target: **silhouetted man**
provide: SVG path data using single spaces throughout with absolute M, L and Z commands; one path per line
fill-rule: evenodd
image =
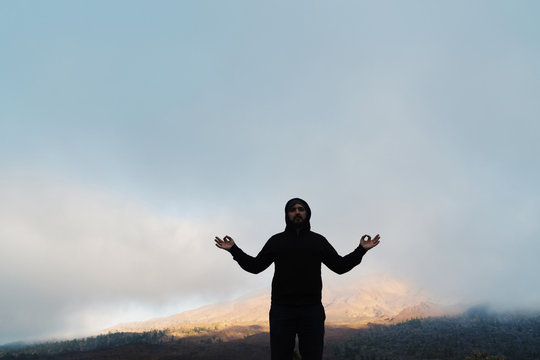
M 303 199 L 295 198 L 288 201 L 285 207 L 285 216 L 286 226 L 285 231 L 271 237 L 256 257 L 249 256 L 239 248 L 231 237 L 215 238 L 216 246 L 229 251 L 243 269 L 252 273 L 260 273 L 274 263 L 275 271 L 272 283 L 272 291 L 270 317 L 271 360 L 289 360 L 293 358 L 296 334 L 298 336 L 300 354 L 303 360 L 313 360 L 322 359 L 324 336 L 324 327 L 325 313 L 321 301 L 322 286 L 321 273 L 321 263 L 340 275 L 347 272 L 360 263 L 364 254 L 370 249 L 379 244 L 380 236 L 376 235 L 373 239 L 368 235 L 362 236 L 359 246 L 352 252 L 344 257 L 340 256 L 324 237 L 310 230 L 311 209 Z

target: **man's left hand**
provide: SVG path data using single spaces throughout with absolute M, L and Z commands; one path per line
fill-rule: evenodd
M 373 239 L 368 235 L 363 235 L 360 241 L 360 245 L 366 250 L 368 250 L 378 245 L 380 241 L 380 236 L 378 233 Z

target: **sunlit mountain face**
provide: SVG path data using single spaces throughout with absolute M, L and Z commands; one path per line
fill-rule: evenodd
M 323 291 L 323 302 L 327 316 L 326 324 L 361 326 L 370 323 L 389 324 L 413 318 L 456 314 L 459 310 L 459 306 L 449 306 L 438 301 L 428 294 L 410 285 L 387 276 L 376 276 L 367 278 L 359 278 L 325 284 Z M 232 301 L 212 304 L 171 316 L 132 323 L 120 324 L 105 331 L 146 331 L 156 329 L 190 328 L 196 325 L 207 326 L 212 325 L 227 326 L 253 324 L 267 326 L 270 303 L 270 289 L 261 289 Z

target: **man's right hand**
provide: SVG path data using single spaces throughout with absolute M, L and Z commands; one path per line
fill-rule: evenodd
M 219 248 L 229 251 L 234 245 L 235 243 L 233 239 L 229 236 L 227 235 L 222 239 L 216 236 L 215 239 L 215 245 Z

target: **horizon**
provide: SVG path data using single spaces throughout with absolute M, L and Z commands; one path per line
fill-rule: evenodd
M 0 347 L 6 347 L 22 345 L 26 346 L 90 338 L 111 333 L 134 332 L 150 332 L 154 330 L 166 330 L 170 327 L 144 325 L 147 323 L 193 312 L 217 305 L 226 305 L 232 303 L 239 303 L 248 299 L 248 301 L 270 296 L 270 286 L 251 290 L 233 299 L 218 303 L 203 304 L 195 308 L 187 309 L 179 313 L 167 314 L 151 318 L 137 319 L 128 322 L 118 323 L 110 327 L 79 334 L 59 334 L 50 337 L 12 341 L 8 343 L 0 343 Z M 514 316 L 524 316 L 535 317 L 540 315 L 540 306 L 525 308 L 502 308 L 486 302 L 472 303 L 465 303 L 460 301 L 452 302 L 447 302 L 431 294 L 423 293 L 421 289 L 408 288 L 407 293 L 422 293 L 418 298 L 419 302 L 411 302 L 407 305 L 399 308 L 403 310 L 427 303 L 441 308 L 445 313 L 441 315 L 430 315 L 404 319 L 397 322 L 393 320 L 379 325 L 389 326 L 415 319 L 440 318 L 454 317 L 460 318 L 472 312 L 479 312 L 489 317 Z M 367 325 L 362 322 L 348 322 L 344 320 L 332 321 L 332 306 L 329 302 L 335 302 L 324 295 L 325 291 L 323 287 L 323 305 L 325 305 L 327 316 L 326 325 L 331 327 L 350 326 L 359 328 Z M 337 284 L 330 285 L 332 295 L 336 296 L 336 291 L 343 285 L 349 286 L 353 285 L 358 286 L 358 279 L 340 279 Z M 384 281 L 397 282 L 398 287 L 405 285 L 412 286 L 400 280 L 379 274 L 370 282 Z M 197 322 L 188 317 L 190 325 L 197 326 L 223 324 L 231 322 L 217 320 Z M 261 321 L 241 321 L 242 324 L 246 323 L 259 324 Z M 370 290 L 377 292 L 377 287 L 373 285 L 367 285 Z M 174 320 L 174 323 L 188 325 L 182 320 Z M 220 309 L 209 313 L 218 316 Z M 397 316 L 397 312 L 385 315 Z M 271 307 L 269 300 L 267 306 Z M 373 319 L 367 323 L 373 323 Z M 136 325 L 136 329 L 130 328 Z M 237 322 L 233 319 L 232 324 Z
M 381 241 L 346 278 L 382 274 L 402 278 L 439 297 L 493 303 L 496 308 L 535 308 L 539 302 L 540 206 L 540 44 L 539 3 L 529 1 L 375 2 L 275 2 L 270 5 L 238 0 L 227 2 L 105 2 L 77 3 L 55 0 L 47 2 L 5 2 L 0 5 L 0 37 L 4 50 L 0 63 L 3 71 L 0 101 L 0 343 L 101 329 L 122 322 L 180 312 L 209 303 L 226 301 L 271 283 L 272 268 L 256 276 L 242 271 L 229 254 L 213 246 L 214 236 L 230 235 L 247 254 L 256 255 L 270 236 L 284 229 L 283 207 L 289 198 L 302 197 L 312 208 L 311 229 L 325 236 L 342 256 L 354 250 L 363 234 L 381 234 Z M 323 270 L 323 281 L 336 282 L 338 277 Z

